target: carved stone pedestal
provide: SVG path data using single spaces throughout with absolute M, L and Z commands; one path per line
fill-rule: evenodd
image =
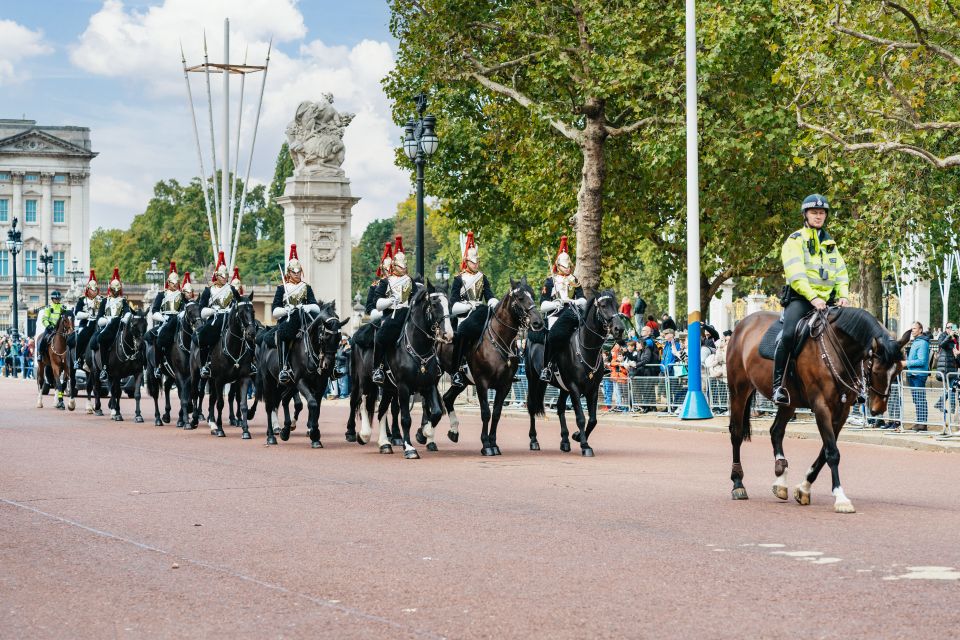
M 285 252 L 291 243 L 297 243 L 299 258 L 303 266 L 305 279 L 312 287 L 317 298 L 326 301 L 335 300 L 338 314 L 343 318 L 349 317 L 351 308 L 351 229 L 352 207 L 361 199 L 351 196 L 350 180 L 341 176 L 296 175 L 287 179 L 284 194 L 275 201 L 284 208 Z M 347 324 L 343 331 L 352 333 L 357 328 Z

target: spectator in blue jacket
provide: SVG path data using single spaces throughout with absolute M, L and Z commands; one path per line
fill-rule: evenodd
M 921 322 L 915 322 L 911 328 L 911 336 L 912 340 L 905 365 L 907 382 L 911 390 L 912 397 L 916 408 L 916 414 L 918 423 L 913 425 L 912 431 L 927 431 L 928 410 L 925 387 L 928 374 L 930 351 L 930 335 L 924 332 Z

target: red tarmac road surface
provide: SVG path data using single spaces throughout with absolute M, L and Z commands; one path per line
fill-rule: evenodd
M 322 450 L 311 450 L 302 425 L 286 443 L 267 448 L 263 412 L 252 422 L 253 441 L 242 441 L 237 428 L 218 440 L 203 427 L 193 432 L 133 423 L 132 400 L 123 400 L 126 422 L 35 407 L 32 384 L 2 379 L 0 390 L 0 638 L 777 638 L 957 638 L 960 627 L 960 516 L 957 509 L 960 466 L 955 455 L 855 444 L 842 444 L 844 487 L 859 511 L 854 515 L 833 514 L 827 471 L 815 485 L 812 506 L 778 501 L 769 491 L 774 472 L 768 439 L 744 445 L 748 502 L 731 501 L 729 440 L 724 435 L 603 424 L 594 433 L 595 459 L 560 452 L 557 420 L 551 416 L 541 425 L 541 452 L 527 451 L 526 421 L 511 417 L 501 425 L 501 458 L 480 457 L 478 417 L 464 414 L 459 445 L 440 438 L 441 451 L 413 460 L 344 442 L 345 406 L 325 406 L 321 411 Z M 787 440 L 791 488 L 817 453 L 816 440 Z

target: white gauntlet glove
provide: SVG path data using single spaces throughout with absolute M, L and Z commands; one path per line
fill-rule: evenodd
M 286 307 L 278 307 L 272 311 L 272 315 L 274 319 L 280 319 L 287 316 L 290 312 L 290 308 Z
M 392 298 L 382 298 L 377 301 L 376 306 L 376 310 L 382 311 L 391 308 L 395 305 L 395 300 Z
M 207 307 L 201 310 L 201 318 L 205 320 L 210 317 L 216 314 L 216 311 L 211 308 Z
M 541 303 L 541 308 L 540 306 L 541 313 L 550 313 L 560 308 L 562 302 L 555 300 L 548 300 Z
M 451 308 L 451 314 L 458 317 L 467 314 L 473 307 L 467 302 L 460 301 L 453 304 Z

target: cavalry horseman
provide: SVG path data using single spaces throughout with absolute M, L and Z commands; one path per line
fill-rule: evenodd
M 805 226 L 789 236 L 782 246 L 781 255 L 787 287 L 782 302 L 784 307 L 782 333 L 775 352 L 773 382 L 773 401 L 780 405 L 789 405 L 791 401 L 783 380 L 795 342 L 797 326 L 801 319 L 813 310 L 823 311 L 830 305 L 836 304 L 843 307 L 848 305 L 849 279 L 845 263 L 838 250 L 836 243 L 824 229 L 830 208 L 825 197 L 814 193 L 802 200 L 801 211 Z
M 280 363 L 278 382 L 286 385 L 294 381 L 288 362 L 290 342 L 301 330 L 301 314 L 297 312 L 300 308 L 313 306 L 318 312 L 317 301 L 311 286 L 302 280 L 303 276 L 302 266 L 298 258 L 296 243 L 291 245 L 284 275 L 284 282 L 277 287 L 272 305 L 272 314 L 277 323 L 275 337 Z
M 467 235 L 460 273 L 453 279 L 451 293 L 451 320 L 455 329 L 453 360 L 457 370 L 452 378 L 452 385 L 463 388 L 467 383 L 464 351 L 476 343 L 481 336 L 490 310 L 499 302 L 493 295 L 488 278 L 479 268 L 478 248 L 474 239 L 474 234 L 471 230 Z M 459 316 L 467 315 L 463 322 L 459 322 Z
M 221 336 L 225 316 L 234 302 L 240 295 L 228 282 L 229 272 L 225 260 L 224 252 L 219 250 L 217 263 L 213 274 L 212 283 L 204 289 L 200 297 L 201 316 L 205 321 L 204 325 L 196 332 L 197 343 L 200 348 L 199 360 L 204 363 L 200 370 L 200 377 L 207 380 L 210 376 L 210 358 L 211 348 Z
M 178 323 L 178 315 L 186 302 L 180 288 L 180 281 L 175 262 L 171 261 L 168 275 L 166 279 L 164 291 L 157 293 L 150 309 L 150 322 L 156 326 L 154 350 L 154 356 L 155 364 L 154 375 L 159 378 L 161 374 L 161 368 L 173 343 Z
M 77 300 L 73 314 L 78 322 L 77 330 L 76 353 L 75 369 L 82 369 L 84 365 L 84 358 L 87 346 L 96 328 L 95 320 L 98 315 L 99 308 L 103 298 L 99 292 L 99 285 L 96 279 L 95 270 L 91 268 L 89 278 L 84 290 L 84 295 Z
M 562 236 L 558 252 L 552 268 L 552 275 L 546 279 L 541 292 L 541 311 L 547 318 L 548 333 L 545 348 L 544 365 L 539 378 L 548 383 L 554 374 L 554 358 L 570 340 L 573 334 L 579 326 L 579 314 L 573 307 L 577 307 L 581 310 L 585 308 L 586 302 L 582 287 L 573 272 L 573 265 L 568 250 L 567 236 Z
M 182 294 L 184 298 L 184 304 L 197 300 L 197 295 L 192 283 L 190 272 L 185 272 L 180 288 Z
M 408 274 L 401 236 L 396 236 L 389 275 L 380 281 L 375 292 L 376 310 L 382 312 L 384 318 L 381 328 L 377 333 L 374 344 L 374 369 L 371 378 L 374 383 L 381 384 L 385 381 L 384 362 L 386 348 L 398 342 L 409 308 L 409 302 L 413 295 L 423 285 L 414 281 Z
M 50 295 L 50 304 L 42 309 L 38 317 L 39 323 L 43 326 L 44 331 L 37 342 L 35 351 L 37 362 L 41 362 L 46 355 L 47 346 L 51 337 L 56 329 L 57 324 L 64 310 L 61 301 L 61 294 L 59 290 L 53 290 Z
M 230 284 L 241 296 L 245 295 L 244 287 L 241 280 L 238 266 L 234 266 L 233 273 L 230 280 Z
M 378 287 L 383 280 L 388 277 L 391 271 L 392 261 L 393 246 L 391 242 L 386 242 L 380 262 L 376 271 L 376 277 L 369 287 L 365 307 L 365 313 L 369 316 L 371 324 L 379 321 L 383 316 L 382 312 L 376 309 L 377 296 L 377 291 Z
M 100 379 L 106 383 L 108 379 L 107 363 L 108 359 L 106 355 L 112 346 L 118 332 L 121 319 L 132 310 L 124 295 L 118 267 L 114 267 L 113 273 L 108 284 L 107 295 L 101 302 L 98 310 L 97 319 L 98 330 L 91 340 L 91 350 L 101 353 L 101 364 Z

